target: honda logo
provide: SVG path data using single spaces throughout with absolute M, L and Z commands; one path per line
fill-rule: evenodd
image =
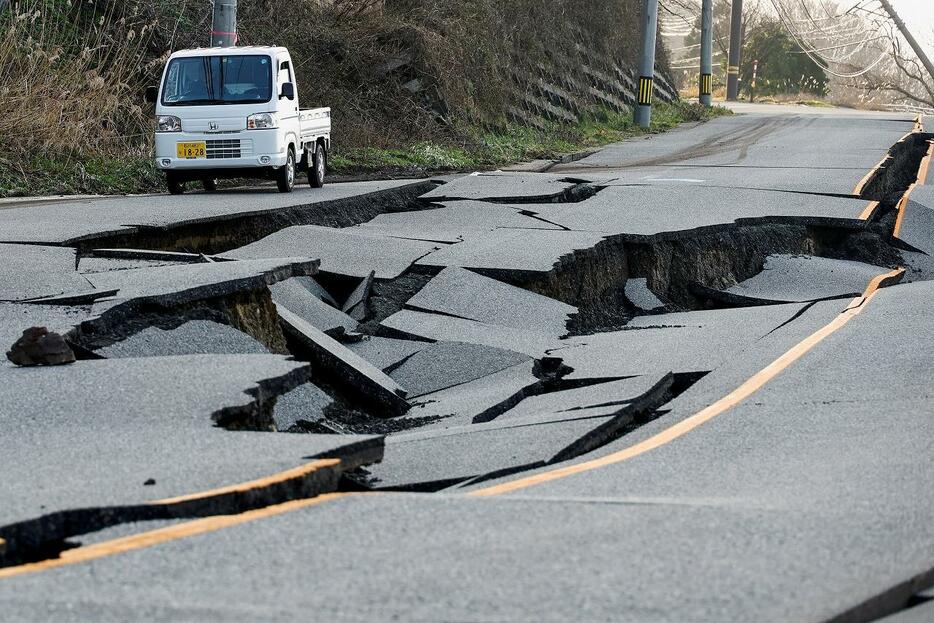
M 218 123 L 213 121 L 209 123 L 209 129 L 212 131 L 217 131 L 218 129 Z

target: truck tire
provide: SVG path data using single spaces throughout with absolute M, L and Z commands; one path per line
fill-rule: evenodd
M 326 162 L 327 158 L 326 151 L 322 145 L 317 144 L 308 171 L 309 184 L 313 188 L 323 188 L 326 170 Z
M 216 178 L 206 178 L 202 180 L 202 185 L 203 189 L 207 192 L 216 192 L 218 187 L 218 182 Z
M 280 193 L 291 193 L 294 187 L 296 166 L 295 154 L 294 149 L 289 147 L 286 164 L 276 171 L 276 178 L 278 189 Z
M 168 192 L 173 195 L 180 195 L 185 192 L 186 184 L 185 182 L 180 180 L 177 176 L 171 173 L 166 173 L 166 184 Z

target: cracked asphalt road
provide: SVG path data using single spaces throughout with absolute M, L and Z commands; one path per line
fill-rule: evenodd
M 262 192 L 160 197 L 49 202 L 0 210 L 0 337 L 7 346 L 33 324 L 63 333 L 80 361 L 67 367 L 22 369 L 0 364 L 0 417 L 7 477 L 0 493 L 0 611 L 12 620 L 147 620 L 870 621 L 888 615 L 924 621 L 924 591 L 934 586 L 933 397 L 934 271 L 927 255 L 934 239 L 925 172 L 933 150 L 922 120 L 889 114 L 742 106 L 743 114 L 616 145 L 543 174 L 497 172 L 436 181 L 348 184 L 286 198 Z

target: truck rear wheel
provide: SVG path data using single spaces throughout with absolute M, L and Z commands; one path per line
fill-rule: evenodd
M 296 165 L 294 148 L 289 147 L 286 164 L 276 171 L 276 178 L 278 189 L 281 193 L 290 193 L 294 188 Z
M 166 184 L 169 193 L 173 195 L 180 195 L 185 192 L 186 184 L 185 182 L 180 180 L 177 176 L 172 173 L 166 173 Z
M 319 188 L 323 187 L 326 170 L 326 151 L 321 144 L 316 146 L 308 171 L 309 183 L 312 188 Z

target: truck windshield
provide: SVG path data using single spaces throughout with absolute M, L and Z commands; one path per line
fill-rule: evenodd
M 262 55 L 233 55 L 225 56 L 186 57 L 173 59 L 169 66 L 163 87 L 162 103 L 167 106 L 181 106 L 254 103 L 271 101 L 272 95 L 271 57 Z

